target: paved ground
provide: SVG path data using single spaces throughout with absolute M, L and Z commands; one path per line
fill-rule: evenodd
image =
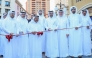
M 88 57 L 83 56 L 82 58 L 92 58 L 92 56 L 88 56 Z M 43 54 L 43 58 L 47 58 L 44 56 Z M 70 58 L 72 57 L 68 57 L 66 58 Z M 77 57 L 76 56 L 76 58 L 77 58 Z
M 92 56 L 84 57 L 84 56 L 81 58 L 92 58 Z M 44 56 L 43 54 L 43 58 L 47 58 Z M 66 57 L 69 58 L 71 57 Z M 2 58 L 1 56 L 0 58 Z
M 88 56 L 90 57 L 81 57 L 84 58 L 92 58 L 92 56 Z M 43 56 L 43 58 L 47 58 L 45 57 Z M 70 58 L 72 57 L 68 57 L 66 58 Z M 77 58 L 77 57 L 76 56 L 76 58 Z

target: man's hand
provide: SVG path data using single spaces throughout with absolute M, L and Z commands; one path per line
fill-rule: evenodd
M 51 28 L 49 28 L 48 31 L 51 31 Z
M 57 31 L 57 29 L 53 30 L 56 31 Z
M 13 35 L 13 33 L 10 33 L 10 35 Z
M 31 33 L 35 35 L 37 32 L 35 31 Z
M 16 34 L 16 37 L 20 36 L 18 35 L 20 34 Z
M 22 30 L 21 32 L 18 33 L 22 35 L 24 34 Z
M 88 25 L 87 28 L 88 29 L 90 29 Z
M 69 34 L 66 34 L 67 39 L 69 36 Z
M 78 27 L 75 27 L 76 30 L 78 30 Z

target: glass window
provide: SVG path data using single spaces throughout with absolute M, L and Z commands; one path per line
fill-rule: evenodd
M 41 0 L 44 1 L 46 0 Z
M 0 18 L 1 20 L 1 15 Z
M 0 14 L 1 12 L 1 7 L 0 9 Z
M 36 0 L 31 0 L 34 1 Z
M 10 9 L 5 9 L 5 11 L 7 14 L 9 10 L 10 12 Z
M 5 1 L 5 6 L 10 6 L 10 2 L 9 1 Z
M 82 0 L 76 0 L 76 2 L 80 2 Z
M 2 1 L 3 0 L 0 0 L 0 6 Z

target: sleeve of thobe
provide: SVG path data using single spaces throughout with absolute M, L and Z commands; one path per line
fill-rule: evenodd
M 43 23 L 43 27 L 45 31 L 45 24 L 46 18 L 44 18 Z
M 45 24 L 44 25 L 47 31 L 49 28 L 48 27 L 47 20 L 45 20 Z
M 31 28 L 29 24 L 28 25 L 27 23 L 26 30 L 27 33 L 31 32 Z
M 1 22 L 0 21 L 0 31 L 2 28 Z
M 10 34 L 11 33 L 8 29 L 7 31 L 6 24 L 8 22 L 4 21 L 2 24 L 2 28 L 5 33 Z
M 16 34 L 19 34 L 20 29 L 19 24 L 18 20 L 17 22 L 16 20 L 16 31 L 17 29 Z
M 80 15 L 78 14 L 79 19 L 79 23 L 77 27 L 81 27 L 82 25 L 82 19 Z
M 22 33 L 22 31 L 19 21 L 17 24 L 17 33 L 18 35 L 21 31 Z
M 69 34 L 69 29 L 67 28 L 71 28 L 68 26 L 70 26 L 70 22 L 69 18 L 67 18 L 66 23 L 66 32 L 67 30 L 66 34 Z
M 92 22 L 89 16 L 88 19 L 88 23 L 91 29 L 92 29 Z
M 31 23 L 29 23 L 27 27 L 27 31 L 28 33 L 32 32 L 31 27 Z
M 56 17 L 56 20 L 55 25 L 56 25 L 55 29 L 58 29 L 59 24 L 58 23 L 58 19 Z

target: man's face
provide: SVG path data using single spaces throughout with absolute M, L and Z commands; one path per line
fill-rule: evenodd
M 42 11 L 39 11 L 39 15 L 42 15 Z
M 2 14 L 4 15 L 3 18 L 5 19 L 7 17 L 7 13 Z
M 39 17 L 35 17 L 34 20 L 36 22 L 40 21 L 39 20 Z
M 53 17 L 53 12 L 48 13 L 50 14 L 50 17 Z
M 82 13 L 85 17 L 87 13 L 87 11 L 82 11 Z
M 13 12 L 14 13 L 10 13 L 10 17 L 13 18 L 15 17 L 15 13 Z
M 25 18 L 26 14 L 24 13 L 22 13 L 21 16 L 23 18 Z
M 34 16 L 35 15 L 31 15 L 31 20 Z
M 76 9 L 73 9 L 71 10 L 74 15 L 76 13 Z
M 59 11 L 59 16 L 63 16 L 63 11 Z

